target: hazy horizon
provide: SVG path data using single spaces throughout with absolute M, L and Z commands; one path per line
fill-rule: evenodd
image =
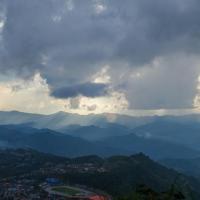
M 182 110 L 180 113 L 180 110 L 148 110 L 150 111 L 142 110 L 137 110 L 131 111 L 133 110 L 118 112 L 96 112 L 98 113 L 93 112 L 83 113 L 79 113 L 75 111 L 58 110 L 58 111 L 47 113 L 39 112 L 35 112 L 19 110 L 15 110 L 11 109 L 12 110 L 7 109 L 9 110 L 0 110 L 0 112 L 15 112 L 32 114 L 47 115 L 51 115 L 59 113 L 74 114 L 86 116 L 89 115 L 97 115 L 106 114 L 117 115 L 121 115 L 133 117 L 147 117 L 156 116 L 160 117 L 165 116 L 180 116 L 195 115 L 199 115 L 200 113 L 198 110 Z

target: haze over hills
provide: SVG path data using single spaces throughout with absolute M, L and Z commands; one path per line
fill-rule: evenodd
M 200 123 L 197 123 L 197 121 L 188 121 L 184 123 L 179 122 L 182 120 L 177 120 L 178 122 L 171 121 L 157 120 L 157 121 L 135 128 L 134 131 L 138 136 L 146 138 L 158 139 L 160 140 L 172 142 L 184 145 L 197 150 L 200 150 L 199 142 L 200 140 Z
M 146 138 L 140 137 L 133 133 L 133 134 L 122 136 L 108 138 L 102 141 L 101 144 L 115 148 L 119 147 L 127 151 L 132 152 L 142 152 L 146 154 L 155 159 L 166 158 L 192 158 L 196 157 L 200 155 L 200 151 L 191 148 L 174 142 L 170 142 L 163 140 L 151 138 Z
M 86 116 L 61 112 L 50 115 L 43 115 L 17 112 L 16 110 L 11 112 L 0 112 L 0 143 L 0 147 L 5 148 L 9 147 L 16 148 L 32 148 L 44 152 L 52 153 L 56 155 L 73 156 L 95 154 L 103 156 L 118 154 L 122 154 L 129 155 L 135 153 L 143 152 L 153 158 L 157 159 L 172 158 L 176 159 L 185 158 L 194 158 L 200 156 L 200 149 L 198 143 L 200 136 L 200 123 L 198 123 L 199 115 L 183 116 L 165 116 L 161 117 L 157 116 L 147 117 L 133 117 L 114 114 L 111 122 L 111 114 L 91 115 L 86 115 Z
M 149 138 L 140 137 L 133 133 L 129 133 L 130 130 L 125 128 L 119 129 L 119 125 L 115 127 L 112 123 L 112 127 L 106 128 L 100 128 L 95 126 L 79 127 L 68 127 L 68 131 L 64 133 L 58 132 L 48 129 L 37 129 L 23 124 L 21 125 L 0 125 L 0 144 L 2 148 L 31 148 L 42 152 L 55 154 L 56 155 L 67 156 L 71 157 L 74 156 L 87 155 L 94 154 L 103 156 L 116 155 L 118 154 L 123 155 L 129 155 L 135 153 L 143 152 L 148 155 L 155 159 L 174 158 L 194 158 L 199 156 L 200 152 L 196 150 L 183 145 L 159 139 Z M 115 137 L 115 133 L 117 133 Z
M 195 177 L 199 179 L 200 179 L 200 157 L 196 157 L 198 158 L 188 159 L 163 159 L 158 162 L 165 166 L 172 169 L 176 169 L 175 170 L 188 175 L 191 176 Z
M 170 122 L 182 124 L 186 125 L 187 124 L 200 123 L 200 115 L 196 114 L 186 115 L 175 116 L 171 115 L 167 116 L 135 116 L 123 115 L 111 113 L 96 114 L 82 115 L 64 112 L 59 112 L 52 114 L 46 115 L 30 113 L 26 113 L 17 111 L 0 111 L 0 124 L 30 124 L 37 128 L 42 128 L 59 129 L 64 128 L 69 125 L 82 125 L 80 126 L 96 125 L 100 127 L 105 127 L 109 123 L 114 123 L 125 126 L 131 128 L 135 128 L 147 124 L 157 122 Z
M 24 126 L 12 125 L 0 125 L 0 144 L 2 148 L 29 148 L 37 150 L 43 152 L 47 153 L 51 153 L 55 155 L 72 157 L 77 156 L 94 154 L 102 156 L 107 156 L 117 154 L 125 154 L 134 153 L 118 148 L 113 148 L 102 144 L 100 145 L 95 143 L 95 144 L 77 137 L 75 137 L 65 134 L 60 133 L 47 129 L 37 129 Z
M 73 126 L 69 126 L 63 129 L 58 130 L 63 133 L 84 139 L 90 141 L 97 141 L 105 139 L 111 137 L 121 136 L 125 135 L 129 135 L 132 131 L 132 130 L 124 126 L 117 124 L 110 124 L 110 123 L 105 126 L 107 127 L 100 127 L 92 125 L 88 126 L 77 126 L 79 125 Z
M 133 117 L 125 115 L 114 114 L 108 113 L 102 114 L 98 114 L 82 115 L 63 112 L 60 112 L 48 115 L 34 114 L 30 113 L 26 113 L 15 111 L 5 112 L 7 111 L 0 111 L 0 124 L 31 124 L 31 126 L 33 126 L 37 128 L 41 128 L 58 129 L 64 128 L 69 125 L 82 125 L 80 126 L 97 125 L 103 127 L 107 125 L 107 123 L 116 123 L 118 124 L 127 126 L 132 128 L 150 122 L 155 118 L 153 117 Z

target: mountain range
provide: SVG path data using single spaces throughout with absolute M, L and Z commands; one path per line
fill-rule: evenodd
M 28 124 L 36 128 L 47 128 L 56 130 L 59 129 L 63 129 L 70 125 L 78 125 L 83 126 L 96 125 L 101 127 L 105 127 L 109 123 L 114 123 L 127 126 L 132 128 L 135 127 L 148 123 L 152 121 L 154 117 L 140 117 L 142 118 L 127 116 L 129 115 L 123 115 L 108 113 L 98 114 L 82 115 L 63 112 L 58 112 L 53 114 L 47 115 L 38 114 L 26 113 L 15 111 L 9 111 L 11 112 L 4 111 L 0 111 L 0 124 Z
M 200 148 L 198 144 L 200 137 L 200 130 L 199 115 L 173 116 L 166 116 L 136 117 L 114 114 L 84 115 L 73 114 L 61 112 L 50 115 L 43 115 L 17 112 L 17 111 L 6 112 L 0 111 L 0 147 L 5 148 L 30 148 L 47 153 L 69 157 L 95 154 L 103 156 L 108 156 L 117 154 L 126 155 L 142 152 L 157 160 L 164 159 L 188 159 L 200 157 Z

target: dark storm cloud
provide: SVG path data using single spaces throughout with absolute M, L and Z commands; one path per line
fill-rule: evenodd
M 74 67 L 79 68 L 93 68 L 96 64 L 116 62 L 118 59 L 128 63 L 132 66 L 139 63 L 145 63 L 150 61 L 157 56 L 182 51 L 191 53 L 195 52 L 199 52 L 200 20 L 199 22 L 200 4 L 199 0 L 170 0 L 166 1 L 158 0 L 128 0 L 122 1 L 118 0 L 98 1 L 87 0 L 83 1 L 77 0 L 71 1 L 74 5 L 74 10 L 68 10 L 67 4 L 68 0 L 42 0 L 44 1 L 36 0 L 9 0 L 3 1 L 6 9 L 6 21 L 3 33 L 3 42 L 7 58 L 8 66 L 3 66 L 6 70 L 9 66 L 18 70 L 26 69 L 32 71 L 40 70 L 45 72 L 44 65 L 42 61 L 45 55 L 49 58 L 48 66 L 55 65 L 65 65 L 66 68 Z M 103 2 L 107 9 L 103 12 L 99 14 L 95 13 L 95 2 Z
M 170 55 L 199 55 L 200 51 L 200 0 L 194 0 L 103 0 L 95 1 L 89 0 L 0 0 L 0 18 L 5 21 L 3 29 L 0 33 L 0 67 L 1 73 L 15 72 L 19 76 L 26 77 L 38 72 L 46 79 L 51 88 L 65 88 L 65 85 L 69 85 L 68 91 L 70 91 L 68 96 L 76 96 L 79 94 L 86 96 L 90 96 L 87 92 L 87 87 L 79 89 L 85 91 L 81 93 L 75 91 L 82 82 L 88 83 L 92 81 L 91 77 L 105 65 L 110 65 L 111 71 L 116 71 L 120 73 L 115 77 L 111 77 L 114 84 L 118 84 L 118 76 L 127 70 L 141 67 L 150 63 L 157 57 L 170 57 Z M 127 77 L 120 81 L 129 84 L 126 93 L 130 104 L 138 108 L 154 108 L 158 105 L 169 108 L 175 106 L 184 107 L 192 104 L 191 100 L 194 96 L 196 91 L 196 80 L 198 73 L 193 69 L 189 72 L 187 89 L 191 91 L 185 91 L 181 86 L 181 81 L 177 85 L 185 99 L 181 102 L 175 93 L 176 87 L 169 84 L 169 80 L 166 77 L 167 88 L 165 88 L 167 98 L 157 98 L 159 93 L 163 88 L 153 86 L 163 85 L 160 76 L 162 69 L 157 69 L 160 73 L 156 73 L 151 77 L 146 75 L 142 83 L 138 82 L 133 85 L 131 80 Z M 180 74 L 180 67 L 175 68 L 178 70 L 173 70 L 174 78 L 172 82 L 176 83 L 176 77 Z M 59 98 L 63 98 L 62 93 L 64 89 L 52 91 L 52 94 L 57 93 Z M 174 68 L 176 62 L 173 66 L 166 64 L 168 74 L 165 77 L 172 74 L 170 68 Z M 142 100 L 136 100 L 142 85 Z M 143 89 L 150 85 L 152 85 L 152 92 L 148 92 Z M 191 66 L 184 66 L 181 70 L 186 71 L 187 67 L 194 68 Z M 148 103 L 148 99 L 152 99 L 152 103 Z M 105 94 L 100 92 L 98 96 Z
M 51 94 L 53 96 L 57 98 L 62 98 L 66 99 L 67 98 L 71 98 L 76 97 L 80 95 L 93 98 L 96 97 L 103 96 L 107 95 L 107 86 L 106 84 L 96 83 L 84 83 L 82 84 L 65 87 L 54 89 Z

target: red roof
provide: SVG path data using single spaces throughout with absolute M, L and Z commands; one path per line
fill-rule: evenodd
M 96 195 L 92 196 L 88 199 L 93 200 L 106 200 L 108 199 L 104 196 L 99 195 Z

